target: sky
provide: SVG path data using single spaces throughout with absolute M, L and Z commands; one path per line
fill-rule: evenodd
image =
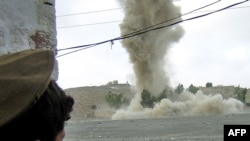
M 185 29 L 185 34 L 178 43 L 173 44 L 169 51 L 165 56 L 166 64 L 163 64 L 170 79 L 170 85 L 174 87 L 182 83 L 186 89 L 191 84 L 198 86 L 205 86 L 207 82 L 212 82 L 214 86 L 221 85 L 231 85 L 250 88 L 250 22 L 249 18 L 250 8 L 250 2 L 236 6 L 241 8 L 230 9 L 205 17 L 186 22 L 179 24 Z M 124 16 L 123 11 L 117 0 L 70 0 L 56 0 L 57 45 L 57 49 L 61 49 L 71 47 L 95 43 L 115 38 L 120 36 L 120 30 L 119 26 Z M 59 75 L 57 82 L 63 89 L 86 86 L 95 86 L 104 85 L 110 81 L 116 80 L 120 83 L 126 83 L 135 84 L 135 78 L 133 70 L 133 66 L 130 61 L 128 53 L 118 40 L 112 44 L 108 43 L 104 44 L 63 56 L 57 58 L 58 62 Z M 182 13 L 186 13 L 215 1 L 217 0 L 179 0 L 174 3 L 182 8 Z M 215 10 L 239 1 L 241 0 L 222 0 L 222 1 L 208 8 L 200 10 L 201 11 L 182 17 L 184 19 L 203 14 L 211 10 Z M 59 51 L 58 55 L 66 53 L 69 51 Z

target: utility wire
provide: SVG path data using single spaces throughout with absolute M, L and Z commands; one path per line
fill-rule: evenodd
M 240 6 L 236 7 L 232 7 L 227 9 L 228 10 L 234 10 L 246 8 L 250 8 L 250 6 Z M 194 13 L 196 13 L 209 12 L 214 11 L 216 10 L 206 10 L 204 11 L 198 11 Z
M 121 22 L 121 20 L 116 20 L 118 21 L 111 21 L 96 23 L 87 24 L 81 25 L 75 25 L 71 26 L 59 27 L 56 29 L 70 28 L 83 26 L 87 26 L 96 25 L 105 24 L 112 23 Z
M 125 35 L 121 37 L 113 38 L 115 39 L 108 40 L 101 42 L 93 44 L 86 45 L 73 47 L 69 48 L 61 49 L 57 51 L 59 51 L 73 49 L 81 48 L 80 49 L 70 52 L 57 56 L 58 57 L 65 56 L 65 55 L 73 53 L 78 51 L 83 50 L 86 48 L 90 48 L 95 46 L 109 42 L 113 42 L 114 41 L 128 38 L 139 35 L 150 31 L 145 29 L 147 29 L 154 30 L 149 28 L 151 28 L 160 24 L 162 23 L 160 23 L 149 27 L 147 27 L 138 31 Z M 186 14 L 191 13 L 193 12 L 209 6 L 211 6 L 211 5 L 216 3 L 220 1 L 220 0 L 217 1 L 212 3 L 197 9 L 193 10 L 192 11 L 182 15 L 188 15 Z M 165 22 L 169 21 L 168 22 L 172 20 L 178 18 L 176 17 L 169 20 L 165 20 L 167 21 Z M 179 16 L 177 17 L 179 17 L 183 16 L 181 15 Z M 177 25 L 180 21 L 176 23 Z M 145 30 L 147 31 L 144 31 Z
M 187 15 L 191 13 L 207 7 L 217 3 L 221 1 L 222 0 L 218 0 L 214 2 L 213 2 L 201 7 L 186 13 L 170 19 L 168 19 L 164 21 L 151 26 L 149 26 L 147 27 L 136 31 L 122 36 L 123 37 L 134 35 L 136 34 L 144 31 L 162 24 L 165 23 L 169 22 L 182 17 L 183 16 Z M 57 50 L 59 51 L 72 49 L 85 47 L 85 45 L 83 46 L 79 46 L 62 49 Z M 119 37 L 109 40 L 101 42 L 100 41 L 100 45 L 101 44 L 115 40 L 116 40 L 122 37 Z M 90 44 L 90 46 L 92 45 L 99 44 L 99 43 L 94 43 L 96 44 Z M 88 46 L 87 44 L 86 46 Z
M 97 25 L 106 24 L 115 23 L 122 22 L 122 20 L 117 20 L 115 21 L 110 21 L 95 23 L 85 24 L 79 25 L 67 26 L 57 27 L 57 29 L 63 29 L 70 28 L 79 27 L 90 26 Z M 250 6 L 243 6 L 239 7 L 235 7 L 229 8 L 226 10 L 234 10 L 246 8 L 250 8 Z M 192 13 L 203 13 L 215 11 L 216 10 L 206 10 L 204 11 L 197 11 Z
M 86 12 L 79 13 L 69 14 L 62 15 L 56 16 L 58 18 L 71 16 L 80 15 L 85 15 L 86 14 L 97 13 L 109 11 L 120 10 L 123 8 L 114 8 L 112 9 L 107 9 L 94 11 Z
M 109 42 L 113 42 L 117 40 L 120 40 L 136 36 L 147 33 L 148 32 L 164 28 L 169 27 L 174 25 L 179 24 L 183 22 L 189 21 L 203 17 L 216 13 L 223 11 L 227 9 L 235 6 L 246 2 L 250 0 L 246 0 L 244 1 L 243 1 L 236 3 L 230 5 L 214 11 L 201 15 L 197 16 L 182 20 L 169 24 L 164 26 L 158 27 L 151 29 L 146 30 L 141 32 L 139 32 L 135 34 L 129 34 L 125 36 L 120 37 L 109 40 L 104 41 L 97 43 L 85 45 L 73 47 L 57 50 L 59 51 L 64 50 L 73 49 L 82 48 L 78 50 L 77 50 L 64 54 L 57 56 L 57 58 L 65 55 L 68 54 L 85 49 L 89 48 L 102 44 Z
M 139 35 L 146 33 L 150 31 L 152 31 L 168 27 L 178 24 L 188 21 L 189 21 L 203 17 L 219 12 L 220 12 L 236 5 L 242 4 L 243 3 L 248 1 L 250 0 L 244 0 L 246 1 L 239 2 L 225 7 L 218 10 L 213 11 L 205 14 L 201 15 L 186 19 L 176 22 L 175 22 L 171 24 L 159 27 L 158 27 L 151 29 L 138 33 L 135 35 L 133 35 L 122 37 L 118 39 L 113 40 L 113 41 L 118 40 L 120 40 L 128 38 Z
M 99 10 L 86 12 L 76 13 L 70 14 L 60 15 L 56 16 L 57 18 L 70 16 L 81 15 L 89 14 L 96 13 L 105 12 L 110 11 L 121 10 L 124 8 L 119 7 L 121 8 L 115 8 L 109 9 Z M 172 0 L 172 2 L 180 1 L 182 0 Z
M 91 46 L 90 46 L 76 50 L 66 53 L 62 54 L 63 55 L 58 55 L 56 58 L 64 56 L 69 54 L 83 50 L 94 47 L 95 46 L 97 45 L 93 45 Z
M 146 29 L 151 28 L 155 26 L 157 26 L 164 23 L 180 18 L 183 16 L 190 14 L 194 12 L 205 8 L 215 4 L 221 1 L 222 0 L 218 0 L 209 4 L 199 8 L 186 13 L 173 18 L 167 20 L 159 23 L 155 25 L 147 27 L 148 28 L 143 28 Z M 99 23 L 88 24 L 82 25 L 71 26 L 63 27 L 58 27 L 61 28 L 68 28 L 73 27 L 84 26 L 95 25 L 109 23 L 120 22 L 121 20 L 119 21 L 114 21 Z M 136 32 L 138 32 L 142 30 L 144 29 L 142 29 L 138 31 Z M 98 11 L 92 11 L 95 12 L 100 12 Z M 179 0 L 174 0 L 177 1 L 181 1 Z M 89 13 L 88 11 L 86 14 Z M 108 10 L 110 10 L 109 8 Z
M 151 28 L 156 27 L 165 23 L 175 20 L 187 15 L 197 11 L 205 8 L 215 4 L 221 1 L 222 0 L 218 0 L 216 1 L 201 7 L 193 10 L 184 14 L 178 16 L 167 20 L 156 24 L 151 26 L 149 26 L 145 28 L 139 30 L 129 34 L 123 35 L 123 37 L 130 36 L 137 33 L 144 32 L 142 31 L 147 30 Z

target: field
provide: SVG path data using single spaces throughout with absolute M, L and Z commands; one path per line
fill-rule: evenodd
M 67 93 L 75 98 L 74 112 L 72 114 L 72 119 L 67 123 L 65 128 L 66 134 L 65 141 L 214 141 L 223 141 L 223 128 L 225 124 L 250 124 L 250 108 L 246 105 L 243 112 L 236 114 L 220 114 L 205 116 L 175 116 L 156 118 L 140 119 L 118 120 L 111 120 L 111 117 L 115 110 L 108 107 L 104 99 L 106 94 L 110 91 L 117 94 L 122 93 L 125 97 L 129 99 L 133 98 L 135 91 L 127 83 L 122 85 L 114 85 L 110 86 L 108 85 L 96 87 L 86 87 L 70 89 L 66 90 Z M 221 93 L 226 98 L 233 96 L 233 87 L 216 87 L 213 89 L 204 89 L 209 93 Z M 94 105 L 98 107 L 96 109 L 90 108 Z
M 250 124 L 250 115 L 249 108 L 246 108 L 244 113 L 237 114 L 217 115 L 203 116 L 181 117 L 156 118 L 152 119 L 142 119 L 120 120 L 71 120 L 66 126 L 66 137 L 65 141 L 223 141 L 223 128 L 225 124 Z
M 123 96 L 130 100 L 134 97 L 136 91 L 133 86 L 132 86 L 128 84 L 115 84 L 117 85 L 113 85 L 93 86 L 85 87 L 73 88 L 65 90 L 67 94 L 72 96 L 75 100 L 74 109 L 72 115 L 73 118 L 80 119 L 98 118 L 99 119 L 110 119 L 113 114 L 115 111 L 115 109 L 110 108 L 105 100 L 105 97 L 107 93 L 111 92 L 117 94 L 123 94 Z M 212 88 L 200 87 L 200 88 L 206 95 L 215 94 L 220 94 L 226 99 L 230 97 L 236 97 L 234 94 L 234 86 L 217 86 Z M 246 101 L 250 102 L 250 90 L 249 88 L 246 97 Z M 94 106 L 97 108 L 93 109 L 93 107 Z

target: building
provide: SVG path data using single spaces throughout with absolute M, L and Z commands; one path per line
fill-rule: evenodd
M 55 7 L 55 0 L 1 0 L 0 5 L 0 55 L 29 49 L 50 49 L 55 50 L 57 41 L 56 40 Z M 57 80 L 57 64 L 56 62 L 53 75 L 53 79 Z

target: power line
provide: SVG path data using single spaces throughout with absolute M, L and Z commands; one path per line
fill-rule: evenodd
M 64 56 L 71 53 L 79 51 L 85 49 L 97 46 L 98 45 L 103 44 L 109 42 L 113 42 L 117 40 L 120 40 L 136 36 L 147 33 L 148 32 L 149 32 L 160 29 L 168 27 L 184 22 L 189 21 L 203 17 L 216 13 L 223 11 L 227 9 L 235 6 L 246 2 L 250 0 L 246 0 L 244 1 L 243 1 L 236 3 L 230 5 L 214 11 L 201 15 L 186 19 L 175 22 L 167 25 L 154 28 L 142 31 L 143 32 L 139 32 L 135 34 L 134 33 L 128 34 L 124 36 L 119 37 L 112 39 L 100 42 L 92 44 L 85 45 L 73 47 L 57 50 L 59 51 L 73 49 L 77 49 L 79 50 L 77 50 L 70 52 L 57 56 L 57 58 L 63 56 Z M 199 7 L 198 9 L 200 9 Z M 81 48 L 79 49 L 77 48 Z
M 84 48 L 80 48 L 80 49 L 69 52 L 66 53 L 61 55 L 58 55 L 56 58 L 64 56 L 69 54 L 83 50 L 94 47 L 95 46 L 97 45 L 91 45 L 93 46 L 89 46 Z
M 225 10 L 234 10 L 246 8 L 250 8 L 250 6 L 243 6 L 239 7 L 232 7 Z M 196 13 L 209 12 L 214 11 L 216 10 L 206 10 L 204 11 L 198 11 L 194 13 Z
M 158 25 L 160 24 L 158 24 L 148 27 L 145 28 L 135 32 L 133 32 L 129 34 L 109 40 L 104 41 L 97 43 L 85 45 L 72 47 L 58 50 L 59 51 L 73 49 L 77 49 L 78 50 L 63 54 L 57 57 L 59 57 L 64 56 L 68 54 L 73 53 L 77 51 L 83 50 L 84 48 L 88 48 L 96 46 L 102 44 L 109 42 L 114 42 L 114 41 L 128 38 L 142 34 L 143 34 L 150 31 L 155 30 L 159 28 L 162 28 L 160 27 L 159 27 L 151 29 L 150 28 L 154 26 Z M 220 0 L 217 1 L 212 3 L 205 6 L 204 5 L 203 8 L 206 7 L 207 7 L 220 1 Z M 169 25 L 166 26 L 171 26 L 182 22 L 182 20 L 177 22 L 176 22 Z M 176 17 L 169 20 L 164 21 L 167 22 L 168 22 L 172 20 L 178 18 Z M 201 8 L 200 8 L 197 9 L 187 13 L 187 14 L 197 10 L 202 9 L 202 6 Z M 181 15 L 179 16 L 177 17 L 179 17 L 183 16 Z M 82 48 L 80 49 L 77 48 Z M 163 23 L 162 21 L 161 23 Z M 150 30 L 147 30 L 148 29 Z
M 149 29 L 165 23 L 172 21 L 187 15 L 197 11 L 205 8 L 215 4 L 221 1 L 222 0 L 218 0 L 214 2 L 213 2 L 199 8 L 193 10 L 184 14 L 178 16 L 167 20 L 151 26 L 144 28 L 132 33 L 125 35 L 123 35 L 123 37 L 128 36 L 130 36 L 134 34 L 142 32 Z
M 79 13 L 69 14 L 62 15 L 56 16 L 57 18 L 64 17 L 73 16 L 78 15 L 82 15 L 94 13 L 97 13 L 111 11 L 120 10 L 123 8 L 115 8 L 111 9 L 107 9 L 94 11 L 86 12 Z
M 57 27 L 57 29 L 64 29 L 78 27 L 90 26 L 99 25 L 105 24 L 116 23 L 122 22 L 122 20 L 119 20 L 115 21 L 109 21 L 97 23 L 84 24 L 80 25 L 67 26 Z
M 70 14 L 60 15 L 56 16 L 57 18 L 70 16 L 81 15 L 89 14 L 96 13 L 105 12 L 110 11 L 121 10 L 124 8 L 118 7 L 120 8 L 115 8 L 107 9 L 99 10 L 86 12 L 76 13 Z M 182 0 L 172 0 L 172 2 L 180 1 Z
M 221 1 L 222 0 L 218 0 L 216 1 L 211 3 L 204 6 L 191 11 L 181 15 L 180 13 L 179 16 L 175 17 L 159 23 L 155 25 L 144 28 L 145 29 L 151 28 L 151 27 L 155 26 L 168 22 L 172 20 L 174 20 L 186 15 L 193 13 L 197 11 L 205 8 L 215 4 Z M 101 24 L 108 23 L 121 22 L 121 20 L 119 21 L 112 21 L 108 22 L 96 23 L 81 25 L 71 26 L 61 27 L 57 27 L 60 28 L 68 28 L 82 26 L 96 25 Z M 139 30 L 140 31 L 143 29 Z
M 88 26 L 99 25 L 104 24 L 115 23 L 120 22 L 123 20 L 118 20 L 116 21 L 111 21 L 96 23 L 87 24 L 81 25 L 75 25 L 71 26 L 59 27 L 56 29 L 70 28 L 77 27 L 79 27 L 82 26 L 80 27 L 84 26 Z
M 239 2 L 225 7 L 211 12 L 201 15 L 190 18 L 175 22 L 171 24 L 159 27 L 158 27 L 144 31 L 140 32 L 136 34 L 132 34 L 128 36 L 125 36 L 124 38 L 124 36 L 118 39 L 113 40 L 113 41 L 118 40 L 124 39 L 139 35 L 146 33 L 150 31 L 152 31 L 168 27 L 181 23 L 188 21 L 189 21 L 203 17 L 216 13 L 220 12 L 229 8 L 243 3 L 248 1 L 250 0 L 244 0 L 246 1 Z
M 67 26 L 57 27 L 57 29 L 63 29 L 70 28 L 79 27 L 90 26 L 97 25 L 106 24 L 115 23 L 122 22 L 122 20 L 117 20 L 115 21 L 110 21 L 95 23 L 85 24 L 79 25 Z M 250 8 L 250 6 L 243 6 L 239 7 L 233 7 L 226 10 L 234 10 L 246 8 Z M 216 10 L 206 10 L 204 11 L 197 11 L 192 13 L 203 13 L 215 11 Z
M 149 29 L 165 23 L 169 22 L 182 17 L 191 13 L 199 10 L 210 6 L 215 4 L 221 1 L 222 0 L 217 0 L 217 1 L 210 3 L 204 6 L 200 7 L 196 9 L 186 13 L 170 19 L 164 21 L 151 26 L 149 26 L 147 27 L 136 31 L 122 36 L 123 37 L 118 37 L 113 39 L 101 42 L 98 43 L 81 46 L 71 47 L 69 48 L 57 50 L 59 51 L 73 49 L 86 47 L 90 48 L 87 46 L 97 45 L 102 44 L 108 42 L 113 42 L 115 40 L 119 40 L 120 38 L 124 38 L 132 35 L 132 36 L 139 33 Z M 72 53 L 74 52 L 76 51 L 72 51 Z M 70 53 L 65 53 L 68 54 Z M 64 53 L 63 55 L 65 55 Z

